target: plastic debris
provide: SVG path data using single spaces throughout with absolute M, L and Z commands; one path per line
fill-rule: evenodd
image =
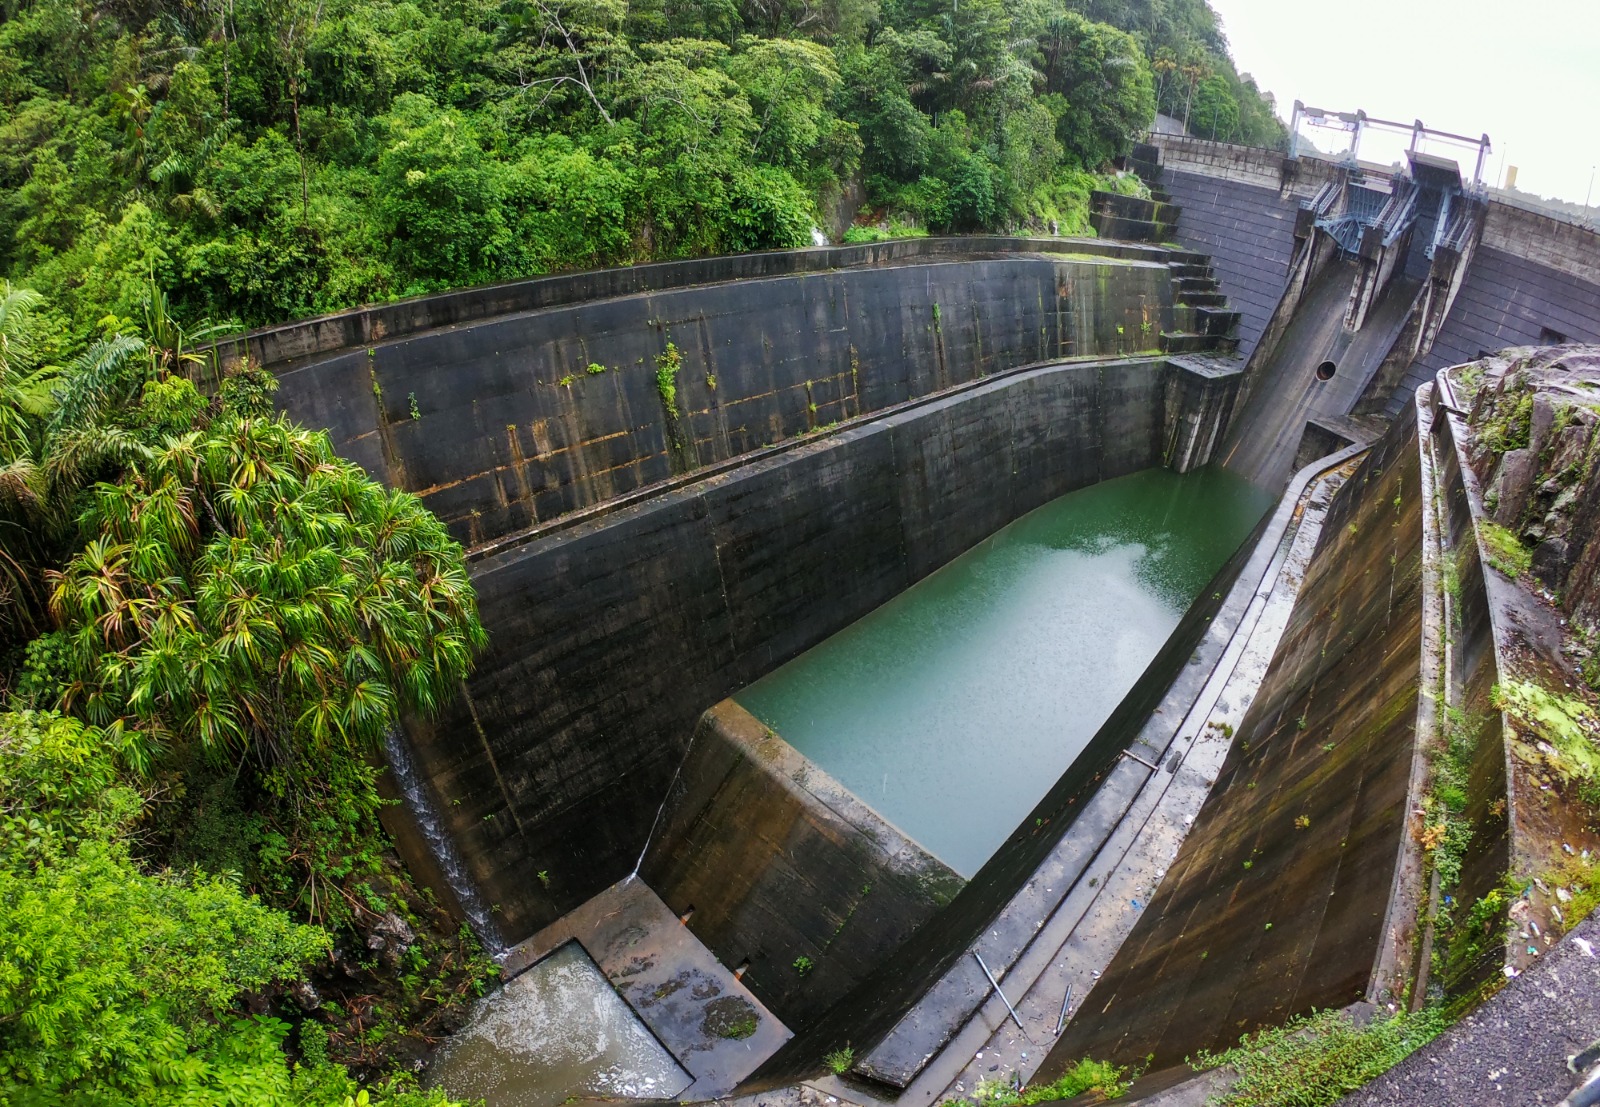
M 1558 887 L 1555 894 L 1559 902 L 1564 904 L 1570 902 L 1572 895 L 1565 887 Z
M 1585 955 L 1591 958 L 1595 957 L 1593 945 L 1588 941 L 1580 937 L 1574 937 L 1573 942 Z
M 1519 971 L 1511 965 L 1505 965 L 1503 969 L 1505 976 L 1509 979 L 1514 978 L 1519 975 Z

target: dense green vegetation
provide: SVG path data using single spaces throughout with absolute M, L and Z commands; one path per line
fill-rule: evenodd
M 1377 1077 L 1438 1036 L 1449 1025 L 1444 1015 L 1433 1007 L 1416 1012 L 1374 1016 L 1371 1022 L 1359 1026 L 1343 1011 L 1320 1011 L 1244 1036 L 1237 1047 L 1220 1054 L 1203 1053 L 1191 1062 L 1197 1070 L 1228 1066 L 1237 1078 L 1215 1101 L 1221 1107 L 1325 1107 Z
M 1236 76 L 1215 16 L 1203 0 L 470 0 L 5 0 L 0 46 L 0 273 L 47 296 L 74 354 L 98 337 L 136 329 L 152 278 L 180 318 L 251 326 L 424 291 L 579 267 L 803 244 L 831 210 L 938 232 L 1059 224 L 1080 232 L 1092 175 L 1148 125 L 1157 106 L 1189 121 L 1196 134 L 1253 142 L 1280 141 L 1283 129 L 1253 85 Z
M 411 1044 L 448 1027 L 490 972 L 471 934 L 457 933 L 397 863 L 380 826 L 374 755 L 400 710 L 428 712 L 457 686 L 484 638 L 460 548 L 413 496 L 385 490 L 333 453 L 325 433 L 302 430 L 272 411 L 273 378 L 255 369 L 221 380 L 208 398 L 188 375 L 199 369 L 156 293 L 148 290 L 140 333 L 98 339 L 63 367 L 46 359 L 70 340 L 37 294 L 0 287 L 0 794 L 0 1103 L 342 1104 L 360 1091 L 350 1072 L 379 1080 Z M 373 1089 L 379 1102 L 443 1102 L 385 1083 Z

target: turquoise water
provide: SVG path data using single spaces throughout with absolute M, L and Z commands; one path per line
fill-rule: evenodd
M 1019 519 L 875 611 L 735 695 L 735 700 L 961 875 L 971 877 L 1071 763 L 1152 660 L 1197 595 L 1258 522 L 1272 498 L 1231 473 L 1211 468 L 1182 475 L 1154 468 L 1070 493 Z

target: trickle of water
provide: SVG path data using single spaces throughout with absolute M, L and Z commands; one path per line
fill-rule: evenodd
M 485 949 L 497 962 L 503 961 L 508 950 L 491 914 L 479 893 L 418 771 L 402 732 L 398 726 L 391 726 L 385 736 L 385 745 L 390 769 L 413 816 L 434 858 L 457 900 Z

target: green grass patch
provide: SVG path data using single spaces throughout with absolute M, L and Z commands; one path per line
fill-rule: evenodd
M 1478 533 L 1490 565 L 1505 575 L 1515 579 L 1531 570 L 1532 551 L 1522 544 L 1516 535 L 1507 528 L 1491 521 L 1485 520 L 1478 524 Z
M 1215 1101 L 1221 1107 L 1321 1107 L 1330 1104 L 1385 1072 L 1442 1032 L 1449 1023 L 1437 1009 L 1427 1009 L 1414 1014 L 1399 1014 L 1359 1027 L 1342 1011 L 1320 1011 L 1244 1037 L 1239 1046 L 1217 1055 L 1204 1051 L 1190 1062 L 1198 1071 L 1226 1065 L 1239 1074 L 1239 1080 Z
M 843 237 L 843 242 L 847 244 L 863 244 L 898 239 L 927 237 L 928 233 L 925 229 L 891 218 L 886 228 L 875 226 L 853 226 L 847 229 Z
M 964 1103 L 974 1107 L 1029 1107 L 1034 1104 L 1069 1099 L 1092 1091 L 1110 1101 L 1124 1095 L 1140 1073 L 1106 1062 L 1086 1058 L 1081 1060 L 1055 1081 L 1027 1086 L 1019 1090 L 1004 1081 L 980 1081 L 970 1098 L 948 1101 L 946 1107 Z
M 1596 720 L 1594 710 L 1581 699 L 1552 691 L 1530 682 L 1513 680 L 1494 686 L 1493 695 L 1495 704 L 1514 718 L 1526 733 L 1549 744 L 1555 754 L 1545 753 L 1545 760 L 1568 784 L 1575 783 L 1591 794 L 1600 778 L 1600 747 L 1596 741 Z M 1600 795 L 1586 794 L 1584 798 L 1592 804 Z

